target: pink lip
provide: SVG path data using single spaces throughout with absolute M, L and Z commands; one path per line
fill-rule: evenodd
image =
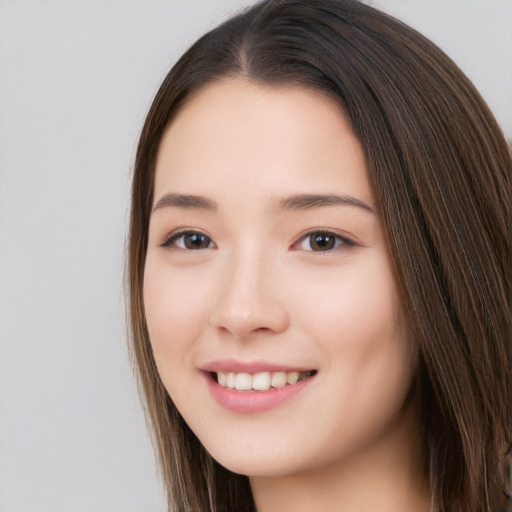
M 232 371 L 238 373 L 245 372 L 250 373 L 283 371 L 287 372 L 296 371 L 309 371 L 301 368 L 262 362 L 253 362 L 249 363 L 232 360 L 222 360 L 207 364 L 202 369 L 202 373 L 213 397 L 219 404 L 225 408 L 238 413 L 247 414 L 263 412 L 273 408 L 305 389 L 315 377 L 313 376 L 300 381 L 294 385 L 288 385 L 282 388 L 265 391 L 239 391 L 221 386 L 216 382 L 210 373 L 221 371 Z
M 252 374 L 266 371 L 270 372 L 275 372 L 279 371 L 290 372 L 294 371 L 301 372 L 312 370 L 313 368 L 297 367 L 262 361 L 245 362 L 233 359 L 224 359 L 222 360 L 213 361 L 203 366 L 201 369 L 206 372 L 210 372 L 229 371 L 237 373 L 247 372 Z

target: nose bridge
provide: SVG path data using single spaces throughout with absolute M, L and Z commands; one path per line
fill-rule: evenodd
M 256 331 L 281 332 L 288 326 L 288 315 L 276 279 L 279 271 L 276 259 L 272 253 L 250 244 L 239 244 L 236 249 L 225 259 L 222 275 L 222 282 L 215 306 L 213 307 L 211 320 L 215 327 L 229 332 L 236 337 L 245 337 Z

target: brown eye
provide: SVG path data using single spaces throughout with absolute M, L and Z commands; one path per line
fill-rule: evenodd
M 189 232 L 183 232 L 174 234 L 162 244 L 165 247 L 176 247 L 187 250 L 195 250 L 206 249 L 214 247 L 213 242 L 209 236 L 200 232 L 191 231 Z
M 314 233 L 309 236 L 309 243 L 311 250 L 316 251 L 327 251 L 333 249 L 336 245 L 337 240 L 335 236 L 329 233 Z
M 183 244 L 186 249 L 204 249 L 210 247 L 211 241 L 208 236 L 201 233 L 191 233 L 183 235 Z
M 341 248 L 346 248 L 358 245 L 350 239 L 329 231 L 314 231 L 303 236 L 294 246 L 294 248 L 306 251 L 317 252 L 326 252 Z

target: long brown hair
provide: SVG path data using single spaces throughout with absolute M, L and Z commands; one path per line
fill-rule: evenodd
M 470 81 L 442 51 L 415 31 L 395 19 L 354 0 L 266 0 L 232 18 L 197 41 L 168 73 L 149 111 L 139 143 L 134 170 L 128 264 L 132 346 L 172 511 L 241 512 L 255 510 L 247 477 L 233 474 L 214 461 L 184 422 L 158 377 L 145 322 L 142 288 L 156 156 L 164 130 L 184 103 L 205 85 L 224 76 L 240 76 L 270 86 L 293 84 L 328 93 L 340 102 L 365 152 L 369 174 L 389 243 L 398 288 L 419 355 L 418 383 L 425 466 L 432 490 L 434 512 L 494 512 L 506 506 L 496 469 L 512 438 L 510 308 L 512 275 L 510 215 L 512 162 L 509 148 L 492 114 Z

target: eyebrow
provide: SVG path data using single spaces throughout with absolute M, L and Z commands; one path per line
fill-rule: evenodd
M 166 207 L 190 208 L 207 210 L 210 211 L 215 211 L 218 209 L 216 203 L 209 199 L 203 196 L 168 193 L 161 197 L 153 208 L 153 212 Z
M 375 213 L 375 209 L 366 203 L 349 195 L 321 194 L 297 194 L 278 201 L 278 208 L 282 210 L 305 210 L 319 207 L 336 206 L 352 206 L 360 208 L 371 213 Z
M 277 208 L 280 210 L 306 210 L 319 207 L 338 206 L 352 206 L 360 208 L 371 213 L 375 213 L 374 208 L 362 201 L 349 195 L 321 194 L 298 194 L 277 200 Z M 168 207 L 199 209 L 216 212 L 219 208 L 215 202 L 203 196 L 172 193 L 167 193 L 159 199 L 153 209 L 153 212 Z

